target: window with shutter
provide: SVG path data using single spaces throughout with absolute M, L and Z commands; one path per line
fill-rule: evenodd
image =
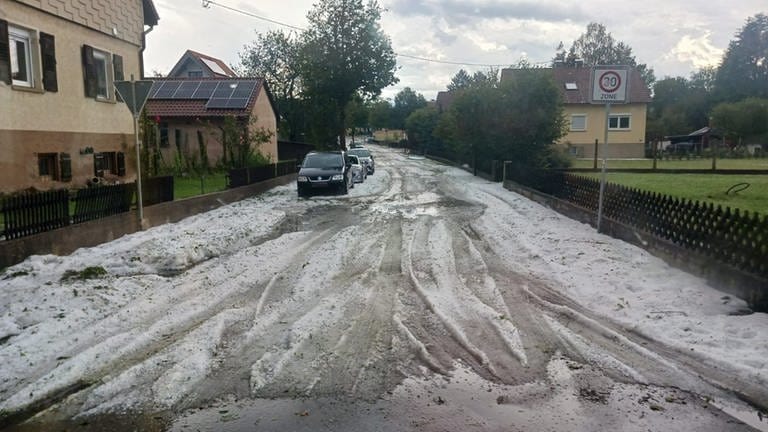
M 42 78 L 43 86 L 46 91 L 54 92 L 58 92 L 57 79 L 55 45 L 55 39 L 53 35 L 41 32 L 39 36 L 40 42 L 42 65 Z

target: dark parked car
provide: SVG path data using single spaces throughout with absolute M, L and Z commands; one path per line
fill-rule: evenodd
M 347 194 L 349 189 L 354 187 L 351 165 L 347 160 L 345 152 L 339 151 L 334 151 L 332 152 L 312 152 L 306 155 L 298 173 L 297 182 L 297 189 L 299 197 L 308 195 L 313 192 L 325 190 L 338 192 L 343 194 Z

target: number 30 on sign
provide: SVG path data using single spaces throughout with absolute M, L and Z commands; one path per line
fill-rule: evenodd
M 626 103 L 627 83 L 628 69 L 616 66 L 606 67 L 598 67 L 594 68 L 593 72 L 592 89 L 592 103 L 602 104 L 609 103 Z

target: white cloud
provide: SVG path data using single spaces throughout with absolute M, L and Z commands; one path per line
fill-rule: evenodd
M 388 10 L 382 16 L 381 27 L 390 36 L 394 50 L 398 53 L 451 62 L 474 64 L 515 64 L 524 54 L 532 63 L 546 63 L 552 58 L 560 41 L 567 47 L 584 32 L 589 21 L 602 23 L 613 36 L 631 46 L 638 61 L 654 69 L 657 76 L 686 76 L 703 66 L 717 64 L 729 42 L 749 17 L 765 9 L 764 0 L 744 0 L 731 4 L 682 0 L 647 0 L 643 2 L 619 2 L 604 0 L 585 0 L 577 5 L 563 0 L 549 0 L 545 3 L 505 0 L 380 0 L 380 4 Z M 281 26 L 212 5 L 205 10 L 198 0 L 154 0 L 161 18 L 160 23 L 149 36 L 145 57 L 146 71 L 158 70 L 167 73 L 187 48 L 220 58 L 230 64 L 237 63 L 239 50 L 255 38 L 254 31 L 264 32 Z M 423 93 L 427 99 L 434 99 L 438 90 L 443 90 L 454 74 L 462 67 L 471 72 L 488 68 L 435 63 L 399 57 L 398 84 L 384 91 L 385 95 L 393 95 L 406 86 Z M 301 27 L 306 27 L 306 15 L 316 0 L 262 0 L 256 4 L 243 0 L 216 0 L 220 4 L 245 10 L 263 17 Z
M 716 47 L 710 42 L 711 32 L 707 31 L 703 35 L 696 37 L 689 35 L 684 35 L 670 52 L 664 57 L 673 59 L 683 63 L 689 63 L 696 69 L 708 66 L 712 66 L 718 64 L 724 54 L 724 50 Z

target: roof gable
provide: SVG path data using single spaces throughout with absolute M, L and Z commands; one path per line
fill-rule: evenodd
M 180 74 L 186 65 L 190 63 L 197 65 L 201 69 L 207 72 L 207 76 L 219 78 L 234 78 L 238 75 L 227 65 L 222 60 L 191 50 L 187 50 L 177 62 L 169 73 L 169 77 L 181 77 Z

